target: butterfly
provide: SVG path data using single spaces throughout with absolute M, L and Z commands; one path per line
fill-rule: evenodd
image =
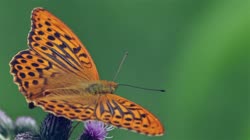
M 120 96 L 113 94 L 118 86 L 118 84 L 112 81 L 100 80 L 96 66 L 88 51 L 75 34 L 59 19 L 48 11 L 42 8 L 36 8 L 32 11 L 31 18 L 32 25 L 28 37 L 28 43 L 29 49 L 21 51 L 13 57 L 10 63 L 11 73 L 14 77 L 14 81 L 18 86 L 20 91 L 24 96 L 30 107 L 39 106 L 45 111 L 53 114 L 56 116 L 64 117 L 70 120 L 82 121 L 91 120 L 99 120 L 103 122 L 117 127 L 126 129 L 143 134 L 154 136 L 163 135 L 164 129 L 160 121 L 151 113 L 139 105 Z

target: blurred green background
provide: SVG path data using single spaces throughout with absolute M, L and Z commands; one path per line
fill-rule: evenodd
M 14 119 L 18 116 L 27 115 L 35 118 L 40 123 L 46 114 L 39 107 L 32 110 L 28 109 L 26 102 L 16 86 L 12 81 L 13 77 L 9 73 L 9 60 L 19 51 L 27 49 L 26 40 L 30 25 L 30 11 L 36 7 L 44 7 L 65 22 L 79 37 L 88 49 L 95 61 L 102 79 L 111 80 L 125 51 L 129 51 L 129 56 L 125 63 L 119 76 L 117 82 L 143 86 L 150 88 L 165 88 L 167 92 L 161 93 L 146 91 L 125 87 L 121 87 L 117 90 L 117 94 L 127 98 L 143 106 L 155 114 L 162 122 L 166 130 L 165 136 L 159 137 L 150 137 L 119 129 L 113 130 L 110 134 L 117 140 L 215 140 L 245 140 L 250 139 L 249 86 L 250 76 L 249 69 L 250 59 L 249 55 L 250 39 L 250 0 L 244 0 L 187 0 L 134 0 L 120 1 L 114 0 L 98 1 L 76 0 L 72 1 L 50 0 L 1 0 L 0 5 L 0 39 L 1 45 L 0 50 L 0 66 L 1 70 L 0 77 L 0 108 Z M 79 126 L 72 139 L 76 139 L 82 130 Z

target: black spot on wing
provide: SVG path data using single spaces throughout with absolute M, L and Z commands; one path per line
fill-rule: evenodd
M 52 36 L 50 34 L 47 38 L 50 40 L 52 40 L 52 41 L 56 39 Z
M 38 43 L 34 43 L 35 48 L 36 47 L 40 45 Z
M 69 36 L 65 34 L 66 35 L 64 35 L 67 40 L 71 40 L 72 38 Z
M 142 119 L 143 118 L 146 118 L 146 114 L 141 114 Z
M 36 68 L 36 71 L 41 74 L 42 74 L 43 70 L 44 69 L 38 68 Z
M 82 53 L 78 56 L 81 57 L 87 58 L 87 54 L 83 53 Z
M 42 24 L 39 23 L 38 26 L 39 28 L 43 27 Z
M 24 87 L 29 88 L 29 82 L 25 81 L 24 83 Z
M 50 42 L 46 42 L 47 45 L 51 47 L 54 45 Z
M 50 32 L 53 30 L 51 28 L 47 28 L 47 31 Z
M 20 61 L 23 63 L 27 63 L 27 61 L 23 59 L 23 60 Z
M 25 73 L 20 72 L 19 75 L 21 78 L 25 78 L 26 77 Z
M 76 48 L 73 48 L 74 55 L 75 54 L 76 54 L 81 50 L 81 46 L 80 46 Z
M 33 72 L 28 72 L 28 75 L 32 77 L 36 76 L 35 75 L 35 73 Z
M 48 50 L 48 48 L 44 46 L 42 46 L 41 49 L 45 51 L 46 50 Z
M 42 31 L 38 31 L 39 36 L 40 35 L 44 35 L 44 32 Z
M 77 109 L 77 107 L 73 105 L 70 105 L 69 103 L 69 107 L 73 109 Z
M 74 110 L 76 113 L 80 113 L 82 111 L 80 110 L 76 110 L 78 109 Z
M 28 105 L 29 108 L 31 109 L 35 108 L 35 106 L 33 102 L 30 102 Z
M 32 83 L 32 84 L 37 85 L 38 85 L 38 81 L 37 80 L 33 80 Z
M 33 57 L 30 55 L 27 56 L 28 59 L 32 59 Z
M 18 70 L 22 70 L 24 68 L 22 66 L 18 65 L 17 68 Z
M 37 61 L 40 63 L 44 63 L 44 60 L 38 58 Z
M 123 123 L 124 125 L 129 126 L 130 126 L 130 123 Z
M 29 66 L 25 66 L 26 69 L 29 70 L 32 68 Z
M 91 112 L 89 111 L 85 111 L 86 114 L 91 114 Z
M 45 21 L 45 23 L 47 26 L 51 26 L 51 24 L 47 21 Z
M 126 121 L 132 121 L 132 119 L 130 118 L 125 118 Z
M 54 35 L 55 37 L 59 38 L 60 36 L 61 35 L 57 32 L 55 32 Z
M 147 128 L 149 126 L 146 124 L 144 124 L 143 127 Z
M 34 31 L 30 31 L 29 36 L 31 36 L 35 35 L 35 32 Z
M 36 42 L 37 41 L 41 40 L 41 38 L 37 36 L 35 38 Z
M 35 63 L 31 63 L 31 65 L 35 67 L 39 67 L 39 64 Z
M 61 108 L 64 108 L 65 106 L 61 104 L 56 105 Z

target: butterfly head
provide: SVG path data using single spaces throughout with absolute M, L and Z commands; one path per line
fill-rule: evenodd
M 102 81 L 103 86 L 104 88 L 103 89 L 108 92 L 110 93 L 114 93 L 114 92 L 118 86 L 118 84 L 112 81 Z

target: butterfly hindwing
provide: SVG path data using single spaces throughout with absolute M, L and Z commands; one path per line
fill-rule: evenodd
M 39 106 L 42 108 L 46 111 L 51 113 L 57 116 L 60 116 L 65 117 L 71 120 L 76 120 L 81 121 L 90 120 L 90 119 L 94 120 L 96 119 L 94 111 L 99 97 L 97 96 L 92 95 L 88 93 L 83 93 L 86 95 L 78 94 L 80 90 L 72 89 L 56 89 L 52 90 L 49 90 L 45 91 L 47 95 L 41 98 L 36 99 L 32 102 L 37 106 Z
M 164 130 L 159 120 L 151 113 L 139 105 L 117 95 L 111 94 L 106 94 L 101 97 L 96 109 L 96 118 L 100 120 L 118 127 L 123 128 L 148 135 L 162 135 Z
M 153 135 L 155 136 L 163 134 L 163 127 L 158 119 L 151 113 L 139 105 L 117 95 L 111 94 L 110 93 L 104 94 L 99 94 L 95 95 L 90 93 L 85 92 L 80 88 L 57 88 L 59 89 L 48 90 L 44 91 L 46 96 L 34 100 L 34 104 L 41 107 L 46 111 L 54 114 L 57 116 L 62 116 L 72 120 L 84 121 L 90 119 L 95 120 L 99 120 L 113 125 L 120 128 L 123 128 L 147 135 Z

